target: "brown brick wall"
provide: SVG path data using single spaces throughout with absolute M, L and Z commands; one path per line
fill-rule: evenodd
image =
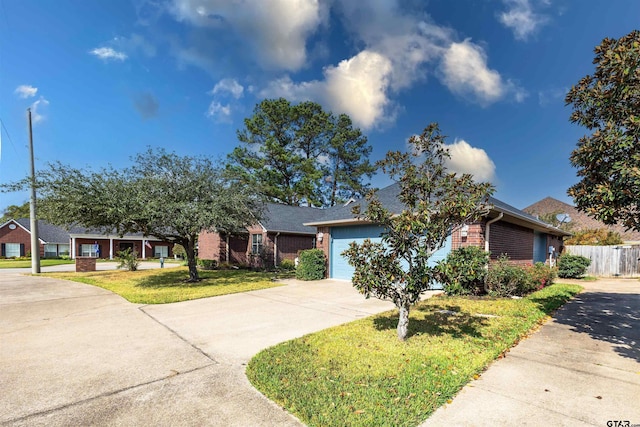
M 92 257 L 76 257 L 75 260 L 76 272 L 87 272 L 96 271 L 96 258 Z
M 225 253 L 224 248 L 225 244 L 224 239 L 218 232 L 214 232 L 204 231 L 199 234 L 198 241 L 198 257 L 202 259 L 213 260 L 221 262 L 225 262 Z
M 533 254 L 534 234 L 533 230 L 501 221 L 490 224 L 489 249 L 493 261 L 503 254 L 506 254 L 514 264 L 533 264 Z
M 323 233 L 323 238 L 321 242 L 319 241 L 315 242 L 318 249 L 322 249 L 325 255 L 326 263 L 326 270 L 325 277 L 329 278 L 330 268 L 330 247 L 331 235 L 329 227 L 317 227 L 317 233 Z
M 452 250 L 454 250 L 463 247 L 472 246 L 476 246 L 484 249 L 485 240 L 484 237 L 485 229 L 485 225 L 484 221 L 481 221 L 468 225 L 469 228 L 466 237 L 462 237 L 461 229 L 455 230 L 452 234 Z
M 31 254 L 31 234 L 25 230 L 20 226 L 16 224 L 16 228 L 12 230 L 8 227 L 11 222 L 0 229 L 0 243 L 16 243 L 24 245 L 24 251 L 25 255 Z M 39 244 L 40 257 L 44 257 L 44 244 Z

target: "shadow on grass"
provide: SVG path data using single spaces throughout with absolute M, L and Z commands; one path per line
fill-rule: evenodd
M 482 337 L 483 335 L 480 329 L 487 325 L 487 319 L 460 312 L 460 307 L 454 306 L 448 306 L 445 308 L 438 308 L 438 311 L 433 311 L 434 307 L 424 306 L 413 307 L 413 311 L 417 311 L 425 313 L 418 318 L 411 318 L 408 329 L 407 338 L 416 335 L 448 335 L 454 338 L 459 338 L 465 336 Z M 397 328 L 398 320 L 398 313 L 385 316 L 379 316 L 374 319 L 374 327 L 378 330 L 389 330 Z M 454 312 L 456 313 L 449 313 L 445 311 Z
M 272 274 L 242 270 L 226 270 L 204 271 L 199 272 L 200 282 L 188 282 L 189 275 L 187 271 L 183 270 L 179 271 L 172 270 L 168 270 L 161 273 L 143 278 L 136 286 L 144 288 L 194 287 L 221 286 L 236 286 L 244 284 L 260 282 L 267 280 L 271 280 Z

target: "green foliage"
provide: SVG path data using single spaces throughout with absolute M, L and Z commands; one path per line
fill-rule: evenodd
M 296 278 L 300 280 L 320 280 L 325 278 L 326 266 L 326 262 L 324 252 L 319 249 L 308 249 L 300 252 L 299 261 L 296 271 Z
M 446 259 L 438 263 L 436 267 L 436 280 L 443 284 L 444 290 L 447 295 L 479 295 L 485 292 L 484 285 L 489 259 L 489 253 L 478 247 L 474 246 L 465 246 L 457 249 L 449 253 Z
M 570 238 L 566 239 L 564 243 L 567 245 L 595 245 L 599 246 L 614 245 L 619 245 L 624 243 L 619 233 L 603 228 L 598 229 L 587 229 L 576 232 Z
M 558 258 L 558 276 L 562 278 L 579 278 L 585 275 L 587 269 L 591 263 L 590 259 L 586 257 L 577 255 L 563 254 Z
M 283 259 L 280 263 L 278 267 L 282 270 L 285 271 L 292 271 L 296 269 L 296 267 L 294 261 L 287 259 Z
M 129 271 L 137 271 L 140 263 L 137 252 L 133 251 L 132 251 L 131 247 L 116 253 L 116 259 L 119 263 L 117 267 L 119 269 L 125 269 Z
M 161 149 L 150 149 L 133 157 L 133 166 L 118 170 L 109 167 L 97 171 L 77 169 L 57 162 L 40 171 L 37 179 L 40 197 L 39 210 L 40 216 L 53 224 L 67 227 L 77 225 L 115 234 L 140 233 L 146 236 L 153 236 L 165 242 L 182 245 L 185 251 L 190 281 L 199 281 L 195 252 L 197 237 L 202 230 L 237 230 L 255 223 L 261 214 L 262 201 L 252 193 L 252 189 L 229 176 L 224 176 L 221 169 L 206 157 L 179 156 Z M 30 180 L 26 179 L 18 183 L 12 184 L 4 188 L 27 188 Z
M 378 162 L 378 166 L 395 181 L 398 189 L 398 201 L 403 207 L 402 212 L 391 212 L 379 201 L 374 193 L 368 194 L 366 210 L 362 213 L 360 204 L 355 205 L 353 212 L 361 218 L 384 228 L 381 243 L 373 243 L 368 240 L 361 244 L 353 242 L 343 254 L 354 268 L 353 284 L 364 295 L 393 301 L 400 311 L 398 326 L 398 336 L 402 341 L 406 338 L 410 306 L 418 300 L 422 292 L 428 289 L 435 279 L 435 270 L 428 266 L 428 260 L 444 243 L 451 230 L 475 221 L 489 210 L 488 199 L 494 188 L 490 183 L 476 183 L 470 174 L 458 175 L 449 173 L 446 167 L 446 161 L 450 156 L 437 124 L 430 124 L 421 135 L 411 136 L 409 153 L 389 152 L 384 160 Z
M 174 244 L 172 251 L 173 254 L 181 258 L 186 258 L 186 251 L 184 247 L 184 246 L 181 245 L 176 243 L 177 244 Z
M 245 119 L 245 127 L 237 133 L 241 145 L 228 155 L 227 169 L 240 176 L 246 185 L 256 189 L 270 200 L 289 205 L 330 206 L 364 194 L 368 188 L 362 181 L 371 176 L 374 170 L 368 159 L 371 149 L 360 129 L 354 128 L 350 118 L 345 115 L 335 116 L 323 110 L 319 104 L 309 101 L 294 105 L 284 98 L 263 101 L 256 106 L 252 117 Z
M 552 285 L 557 275 L 556 269 L 550 267 L 544 263 L 538 262 L 526 269 L 530 279 L 532 289 L 541 289 L 548 286 Z
M 197 260 L 197 264 L 201 269 L 208 270 L 213 270 L 217 268 L 218 264 L 217 260 L 202 259 L 198 258 Z
M 567 94 L 566 103 L 573 106 L 570 121 L 583 126 L 593 133 L 581 137 L 570 158 L 571 162 L 581 180 L 567 191 L 572 196 L 577 208 L 607 224 L 621 223 L 629 229 L 640 230 L 640 218 L 638 207 L 640 196 L 640 105 L 640 31 L 636 30 L 618 39 L 605 38 L 595 49 L 595 72 L 581 79 Z
M 12 219 L 26 218 L 30 218 L 30 202 L 26 202 L 21 205 L 11 205 L 5 208 L 2 217 L 0 217 L 0 224 L 4 223 Z
M 530 276 L 524 267 L 512 264 L 507 256 L 502 254 L 496 262 L 492 263 L 486 277 L 486 290 L 489 295 L 499 297 L 520 296 L 525 295 L 535 289 Z

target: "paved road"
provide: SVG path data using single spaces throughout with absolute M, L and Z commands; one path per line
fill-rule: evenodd
M 287 286 L 245 293 L 165 305 L 145 306 L 132 304 L 106 290 L 82 284 L 39 277 L 0 274 L 0 424 L 12 426 L 127 425 L 300 426 L 299 421 L 253 389 L 244 375 L 245 363 L 262 348 L 311 332 L 390 309 L 391 303 L 365 299 L 346 282 L 329 281 L 300 283 L 293 282 Z
M 41 273 L 54 272 L 75 272 L 75 264 L 61 264 L 54 266 L 49 266 L 41 267 Z M 26 268 L 6 268 L 0 269 L 0 275 L 17 274 L 31 274 L 31 267 Z M 96 268 L 98 271 L 105 270 L 113 270 L 117 269 L 118 263 L 114 261 L 101 262 L 96 262 Z M 140 270 L 161 268 L 158 261 L 142 261 L 139 266 Z M 181 265 L 180 263 L 168 262 L 163 266 L 166 268 L 176 267 Z

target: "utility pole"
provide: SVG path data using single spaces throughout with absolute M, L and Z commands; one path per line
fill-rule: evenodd
M 40 250 L 36 211 L 36 186 L 34 158 L 31 109 L 27 108 L 28 118 L 29 141 L 30 151 L 30 160 L 31 182 L 30 213 L 31 245 L 31 256 L 32 274 L 40 273 Z

